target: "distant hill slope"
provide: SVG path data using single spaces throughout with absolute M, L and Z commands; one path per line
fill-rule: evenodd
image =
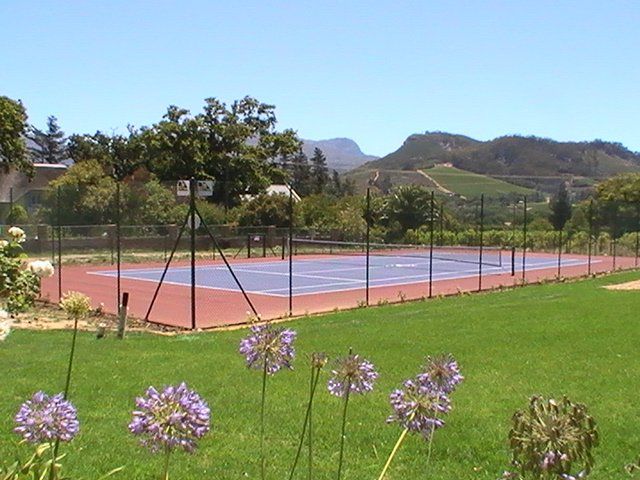
M 534 194 L 533 190 L 487 176 L 469 172 L 452 167 L 442 165 L 438 165 L 421 171 L 436 181 L 438 185 L 455 194 L 469 198 L 478 197 L 483 193 L 489 196 L 499 196 L 508 194 L 529 195 Z
M 334 169 L 341 173 L 355 168 L 369 161 L 375 160 L 379 157 L 364 154 L 356 142 L 347 138 L 335 138 L 324 140 L 303 140 L 303 151 L 308 157 L 312 156 L 315 148 L 321 149 L 327 158 L 327 163 L 330 169 Z
M 499 178 L 528 187 L 536 187 L 544 191 L 555 191 L 561 178 L 578 177 L 581 183 L 588 184 L 588 179 L 602 179 L 618 173 L 640 171 L 640 154 L 629 150 L 620 144 L 598 140 L 590 142 L 558 142 L 548 139 L 535 137 L 507 136 L 484 142 L 464 136 L 440 132 L 410 135 L 398 150 L 386 156 L 361 166 L 363 170 L 415 170 L 443 163 L 450 163 L 455 167 L 468 171 Z

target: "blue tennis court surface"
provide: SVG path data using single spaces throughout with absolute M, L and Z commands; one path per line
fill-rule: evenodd
M 366 256 L 335 255 L 324 258 L 307 258 L 293 257 L 293 295 L 303 295 L 344 291 L 364 288 L 366 284 Z M 289 260 L 232 262 L 232 268 L 243 288 L 249 293 L 280 297 L 286 297 L 289 293 Z M 400 256 L 370 256 L 370 287 L 378 287 L 404 285 L 429 281 L 429 259 Z M 196 271 L 196 285 L 201 288 L 240 291 L 236 283 L 225 265 L 219 261 L 214 264 L 198 265 Z M 433 259 L 433 281 L 459 279 L 478 276 L 479 263 L 461 258 L 456 261 Z M 121 269 L 121 278 L 158 283 L 164 268 L 148 268 L 128 269 Z M 163 283 L 187 286 L 191 285 L 191 275 L 189 266 L 169 267 Z M 511 274 L 511 256 L 494 264 L 488 256 L 488 263 L 482 266 L 483 275 Z M 526 258 L 526 271 L 554 268 L 558 260 L 552 255 L 545 257 L 536 256 Z M 586 265 L 586 259 L 563 259 L 562 266 Z M 94 275 L 115 277 L 118 273 L 114 270 L 89 272 Z M 515 262 L 516 273 L 522 271 L 522 258 L 518 257 Z

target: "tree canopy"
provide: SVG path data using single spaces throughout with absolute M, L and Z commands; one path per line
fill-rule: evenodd
M 5 96 L 0 96 L 0 166 L 7 168 L 10 166 L 14 166 L 29 175 L 33 175 L 33 167 L 28 157 L 25 141 L 28 126 L 26 110 L 20 101 L 13 100 Z

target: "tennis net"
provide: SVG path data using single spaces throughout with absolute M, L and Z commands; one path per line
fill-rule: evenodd
M 433 261 L 442 261 L 455 262 L 496 267 L 503 267 L 503 258 L 502 249 L 498 247 L 460 246 L 435 246 L 415 244 L 403 244 L 369 243 L 368 249 L 370 257 L 387 257 L 394 258 L 415 259 L 421 264 L 429 261 L 432 255 Z M 361 262 L 367 256 L 367 242 L 356 242 L 293 238 L 291 243 L 292 255 L 297 256 L 306 256 L 321 255 L 329 258 L 335 256 L 337 263 L 347 263 L 350 258 L 355 258 L 357 262 Z

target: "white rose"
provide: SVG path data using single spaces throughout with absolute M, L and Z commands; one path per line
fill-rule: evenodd
M 8 241 L 4 240 L 0 240 L 0 250 L 4 249 L 8 244 Z
M 40 261 L 36 260 L 29 263 L 27 269 L 39 277 L 43 278 L 44 277 L 51 277 L 54 273 L 54 268 L 50 262 L 45 260 L 46 261 Z
M 18 227 L 11 227 L 8 231 L 9 235 L 13 238 L 14 241 L 21 243 L 25 241 L 26 240 L 26 236 L 25 231 Z
M 0 341 L 4 341 L 11 331 L 12 321 L 9 316 L 7 312 L 0 308 Z

